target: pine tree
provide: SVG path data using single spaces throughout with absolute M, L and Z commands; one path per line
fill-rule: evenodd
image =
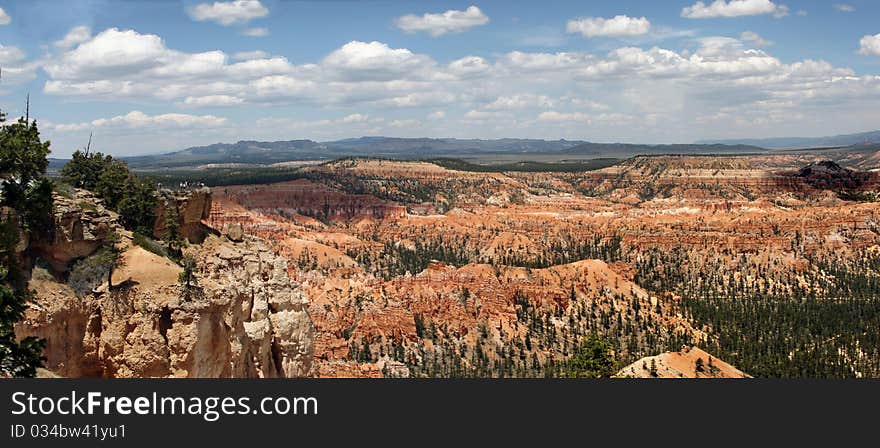
M 180 233 L 179 217 L 176 202 L 172 199 L 165 199 L 165 231 L 162 236 L 167 245 L 168 252 L 170 257 L 177 259 L 182 255 L 181 250 L 184 243 Z
M 98 264 L 107 271 L 108 293 L 112 287 L 112 275 L 114 270 L 124 266 L 124 261 L 122 257 L 123 252 L 118 246 L 121 239 L 117 232 L 112 232 L 106 237 L 102 246 L 94 256 Z
M 191 257 L 185 257 L 181 264 L 183 269 L 178 278 L 178 282 L 183 285 L 186 299 L 189 299 L 191 291 L 193 286 L 199 284 L 196 275 L 195 277 L 196 261 Z
M 611 355 L 611 344 L 594 333 L 593 332 L 588 340 L 567 363 L 567 376 L 575 378 L 607 378 L 614 375 L 614 361 Z
M 21 232 L 28 232 L 31 239 L 47 238 L 52 222 L 52 208 L 51 183 L 44 177 L 48 164 L 49 142 L 42 142 L 35 121 L 31 122 L 21 117 L 15 124 L 0 126 L 0 180 L 2 184 L 2 195 L 0 204 L 12 210 L 0 218 L 0 376 L 12 376 L 33 377 L 45 359 L 42 354 L 46 341 L 33 337 L 26 337 L 19 341 L 15 334 L 14 327 L 24 316 L 28 301 L 32 299 L 32 293 L 25 288 L 25 278 L 18 264 L 17 253 Z M 5 115 L 0 111 L 0 123 L 5 122 Z M 20 220 L 14 219 L 15 214 Z

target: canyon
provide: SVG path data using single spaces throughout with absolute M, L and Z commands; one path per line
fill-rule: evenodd
M 183 253 L 195 261 L 197 286 L 186 287 L 179 282 L 180 266 L 138 244 L 88 192 L 78 189 L 72 198 L 57 197 L 54 240 L 32 243 L 36 257 L 30 285 L 38 294 L 16 333 L 47 338 L 47 368 L 60 376 L 146 377 L 531 377 L 566 376 L 567 363 L 593 334 L 609 341 L 619 377 L 719 377 L 840 375 L 880 376 L 873 288 L 880 275 L 878 173 L 802 155 L 641 156 L 595 171 L 483 172 L 454 170 L 431 162 L 351 159 L 299 166 L 295 179 L 269 184 L 229 185 L 167 193 L 156 212 L 155 239 L 164 235 L 168 209 L 173 203 L 182 234 L 189 242 Z M 71 264 L 95 251 L 111 228 L 121 231 L 126 264 L 112 275 L 117 285 L 77 294 L 65 280 Z M 869 317 L 812 328 L 817 316 L 841 316 L 851 312 Z M 758 323 L 773 337 L 754 336 Z
M 451 170 L 430 163 L 381 160 L 347 160 L 304 167 L 300 179 L 279 184 L 218 187 L 208 224 L 220 230 L 232 226 L 268 241 L 275 252 L 291 260 L 290 276 L 303 285 L 316 328 L 315 359 L 319 376 L 536 376 L 556 374 L 555 366 L 572 355 L 586 335 L 597 332 L 613 340 L 618 358 L 632 361 L 661 352 L 677 353 L 681 346 L 712 342 L 715 329 L 705 322 L 697 322 L 683 303 L 685 294 L 822 295 L 840 286 L 819 260 L 871 257 L 878 244 L 878 207 L 873 201 L 851 200 L 854 194 L 877 191 L 877 174 L 801 157 L 656 156 L 635 158 L 609 168 L 578 173 L 530 172 L 482 173 Z M 851 373 L 877 375 L 877 357 L 859 349 L 858 357 L 866 362 Z M 877 276 L 872 267 L 865 275 Z

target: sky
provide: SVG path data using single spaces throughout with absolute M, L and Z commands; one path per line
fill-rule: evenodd
M 24 113 L 26 95 L 44 138 L 52 140 L 53 157 L 67 157 L 93 137 L 92 148 L 119 156 L 167 152 L 196 145 L 243 140 L 338 139 L 363 136 L 574 139 L 598 142 L 687 143 L 705 139 L 832 135 L 880 129 L 880 2 L 873 0 L 800 0 L 526 1 L 238 0 L 232 1 L 122 0 L 0 0 L 0 108 L 12 118 Z

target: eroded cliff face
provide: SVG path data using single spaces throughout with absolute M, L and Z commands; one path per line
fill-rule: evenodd
M 58 275 L 66 273 L 74 261 L 94 253 L 114 227 L 118 227 L 118 215 L 104 207 L 101 201 L 88 191 L 80 189 L 74 189 L 69 196 L 53 194 L 55 227 L 51 235 L 44 240 L 35 240 L 30 242 L 31 252 L 46 261 Z
M 136 377 L 302 377 L 311 374 L 314 331 L 302 290 L 288 279 L 286 261 L 273 255 L 263 243 L 252 238 L 237 244 L 212 236 L 205 246 L 194 247 L 192 253 L 199 263 L 199 285 L 187 291 L 176 282 L 180 268 L 170 261 L 136 247 L 129 247 L 125 253 L 126 267 L 114 274 L 114 287 L 108 293 L 103 285 L 97 292 L 78 299 L 69 287 L 42 275 L 35 275 L 31 282 L 37 298 L 15 331 L 22 337 L 33 335 L 47 339 L 47 368 L 63 376 Z
M 181 236 L 192 243 L 198 243 L 204 240 L 208 231 L 201 221 L 208 218 L 211 210 L 212 196 L 210 188 L 199 188 L 194 190 L 176 191 L 163 191 L 157 205 L 155 216 L 156 216 L 153 233 L 155 238 L 161 239 L 166 231 L 166 218 L 169 204 L 176 207 L 180 232 Z
M 197 326 L 196 333 L 205 349 L 194 351 L 196 357 L 194 367 L 201 372 L 200 376 L 295 377 L 307 376 L 311 373 L 314 335 L 314 327 L 308 313 L 308 301 L 299 285 L 290 281 L 286 260 L 277 256 L 257 238 L 249 237 L 240 243 L 229 242 L 223 238 L 209 237 L 194 255 L 202 273 L 203 301 L 212 305 L 205 309 L 217 317 Z M 220 343 L 219 353 L 212 341 L 228 339 L 229 344 Z M 229 362 L 217 364 L 216 357 Z M 222 367 L 228 363 L 228 369 Z
M 238 242 L 212 235 L 202 244 L 192 244 L 185 252 L 197 261 L 197 285 L 187 289 L 179 283 L 180 266 L 168 259 L 154 254 L 132 244 L 131 234 L 119 228 L 116 216 L 86 192 L 77 191 L 73 198 L 56 198 L 56 227 L 54 239 L 31 248 L 31 253 L 49 263 L 39 263 L 32 273 L 29 286 L 36 293 L 23 321 L 15 326 L 18 337 L 35 336 L 46 339 L 46 367 L 56 374 L 69 377 L 300 377 L 312 374 L 314 327 L 307 311 L 307 300 L 300 286 L 289 279 L 286 260 L 278 257 L 260 240 L 253 237 L 243 238 Z M 88 256 L 100 247 L 110 230 L 119 231 L 124 249 L 124 266 L 113 272 L 113 286 L 108 292 L 106 283 L 82 297 L 77 297 L 73 290 L 61 280 L 75 260 Z M 210 192 L 206 190 L 177 203 L 182 221 L 192 230 L 210 208 Z

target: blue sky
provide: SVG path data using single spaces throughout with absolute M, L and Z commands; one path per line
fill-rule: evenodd
M 63 157 L 84 144 L 91 131 L 97 148 L 118 155 L 164 152 L 198 144 L 245 139 L 277 140 L 306 138 L 325 140 L 370 135 L 481 138 L 511 137 L 657 143 L 690 142 L 698 139 L 838 134 L 876 129 L 880 113 L 880 2 L 864 0 L 834 1 L 816 0 L 522 1 L 292 1 L 288 0 L 184 1 L 34 0 L 1 2 L 0 27 L 0 107 L 14 117 L 21 113 L 27 92 L 44 135 L 53 141 L 53 155 Z

